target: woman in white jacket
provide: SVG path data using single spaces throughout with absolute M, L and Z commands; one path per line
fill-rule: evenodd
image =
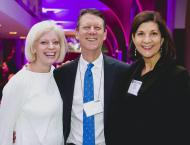
M 64 58 L 67 48 L 65 36 L 62 28 L 58 27 L 53 21 L 47 20 L 38 23 L 33 26 L 30 30 L 27 36 L 26 40 L 25 51 L 25 55 L 28 62 L 19 72 L 12 77 L 6 85 L 3 90 L 3 95 L 0 107 L 0 145 L 63 145 L 64 141 L 62 129 L 62 110 L 63 104 L 55 81 L 53 75 L 53 64 L 56 62 L 62 62 Z M 14 144 L 13 142 L 13 131 L 17 132 L 16 133 L 16 139 Z

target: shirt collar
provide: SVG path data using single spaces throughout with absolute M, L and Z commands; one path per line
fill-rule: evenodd
M 92 62 L 94 65 L 93 69 L 94 68 L 101 68 L 102 67 L 103 59 L 103 54 L 101 53 L 97 59 Z M 84 59 L 82 55 L 80 57 L 80 62 L 79 62 L 82 67 L 85 68 L 86 68 L 89 62 L 88 62 Z

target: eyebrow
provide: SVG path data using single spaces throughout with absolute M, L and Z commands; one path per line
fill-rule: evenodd
M 156 32 L 160 32 L 159 29 L 152 29 L 154 30 L 150 30 L 150 32 L 155 31 Z M 138 30 L 135 32 L 146 32 L 143 30 Z

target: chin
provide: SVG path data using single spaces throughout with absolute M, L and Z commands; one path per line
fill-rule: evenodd
M 55 63 L 57 61 L 55 60 L 50 60 L 46 62 L 48 64 L 46 65 L 51 65 Z

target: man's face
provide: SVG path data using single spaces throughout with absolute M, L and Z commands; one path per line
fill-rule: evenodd
M 84 14 L 80 19 L 79 26 L 77 30 L 76 31 L 76 36 L 80 43 L 81 49 L 81 51 L 88 51 L 93 52 L 91 51 L 97 52 L 101 52 L 101 47 L 102 49 L 103 42 L 106 38 L 107 32 L 108 31 L 104 30 L 104 24 L 103 19 L 100 18 L 100 17 L 90 14 Z

